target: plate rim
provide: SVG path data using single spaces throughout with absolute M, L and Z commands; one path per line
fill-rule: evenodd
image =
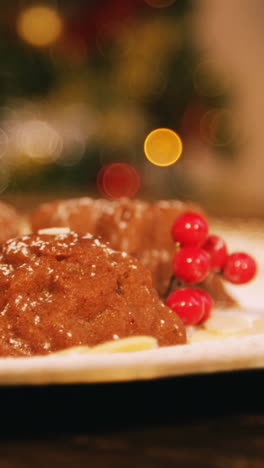
M 227 337 L 220 340 L 206 341 L 184 345 L 180 345 L 143 351 L 94 354 L 50 355 L 45 356 L 9 358 L 0 358 L 0 386 L 13 385 L 42 385 L 59 384 L 104 383 L 123 382 L 139 380 L 147 380 L 196 374 L 204 374 L 217 372 L 264 368 L 264 333 L 259 334 L 236 337 Z

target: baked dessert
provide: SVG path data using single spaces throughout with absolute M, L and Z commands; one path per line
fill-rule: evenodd
M 172 239 L 170 229 L 175 218 L 185 211 L 195 211 L 201 214 L 201 209 L 193 204 L 179 201 L 165 201 L 149 202 L 125 199 L 118 201 L 111 201 L 103 199 L 96 199 L 86 198 L 56 201 L 40 205 L 31 216 L 31 223 L 33 231 L 43 228 L 58 226 L 66 226 L 82 234 L 89 232 L 109 242 L 112 248 L 124 251 L 138 258 L 142 264 L 151 271 L 154 285 L 162 298 L 167 294 L 172 273 L 171 266 L 172 259 L 175 249 L 175 245 Z M 217 305 L 224 307 L 234 305 L 235 301 L 227 294 L 220 278 L 215 274 L 210 274 L 202 285 L 206 289 L 211 293 Z
M 10 205 L 4 202 L 0 201 L 0 243 L 5 241 L 10 238 L 15 236 L 19 233 L 20 225 L 20 219 L 15 209 Z
M 178 201 L 161 201 L 154 203 L 149 203 L 144 201 L 123 199 L 119 201 L 111 201 L 103 199 L 85 198 L 65 200 L 43 204 L 32 214 L 31 221 L 33 231 L 46 227 L 65 226 L 83 234 L 89 232 L 109 242 L 112 248 L 124 251 L 137 258 L 151 271 L 154 284 L 162 296 L 166 292 L 171 274 L 171 258 L 175 247 L 170 235 L 170 227 L 177 216 L 186 210 L 190 210 L 194 206 Z
M 115 251 L 90 234 L 81 235 L 66 229 L 47 229 L 37 233 L 9 240 L 0 247 L 0 326 L 1 333 L 0 346 L 0 356 L 26 356 L 46 354 L 73 346 L 86 345 L 93 346 L 110 340 L 139 335 L 149 335 L 157 338 L 159 346 L 181 344 L 186 342 L 185 328 L 178 316 L 163 304 L 152 284 L 151 275 L 139 261 L 125 253 Z

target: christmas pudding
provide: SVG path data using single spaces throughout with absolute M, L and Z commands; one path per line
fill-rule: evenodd
M 15 209 L 10 205 L 0 201 L 0 243 L 5 241 L 10 238 L 15 236 L 19 233 L 20 225 L 20 219 Z
M 0 349 L 0 356 L 26 356 L 47 354 L 67 348 L 84 345 L 92 346 L 108 341 L 131 336 L 146 335 L 156 337 L 160 346 L 182 344 L 186 342 L 185 328 L 177 314 L 162 303 L 152 285 L 151 275 L 137 259 L 123 252 L 114 251 L 107 245 L 102 243 L 90 234 L 81 235 L 66 229 L 46 229 L 34 234 L 10 240 L 0 246 L 0 328 L 1 332 Z
M 125 199 L 118 201 L 111 201 L 103 199 L 86 198 L 57 201 L 40 205 L 32 215 L 31 222 L 33 231 L 43 228 L 58 226 L 63 227 L 68 227 L 82 234 L 89 232 L 109 242 L 112 248 L 123 251 L 139 259 L 141 263 L 151 271 L 153 282 L 161 297 L 165 298 L 168 293 L 172 274 L 172 260 L 175 250 L 175 243 L 171 235 L 171 227 L 177 217 L 187 211 L 195 211 L 201 214 L 201 209 L 193 204 L 179 201 L 165 201 L 149 202 Z M 209 291 L 217 305 L 224 307 L 231 306 L 236 303 L 225 291 L 221 278 L 212 271 L 202 283 L 202 287 Z M 177 279 L 172 286 L 177 288 Z

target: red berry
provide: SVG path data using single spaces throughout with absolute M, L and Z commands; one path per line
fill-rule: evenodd
M 208 273 L 210 269 L 210 259 L 209 255 L 205 251 L 198 247 L 184 247 L 180 250 L 174 255 L 173 262 L 173 271 L 175 276 L 179 279 L 189 284 L 195 284 L 200 282 L 204 280 Z
M 257 270 L 257 266 L 255 261 L 252 257 L 245 253 L 238 252 L 230 255 L 227 258 L 223 273 L 224 278 L 228 281 L 235 284 L 243 284 L 248 282 L 252 280 L 255 275 Z
M 211 261 L 210 260 L 212 270 L 217 271 L 221 270 L 224 266 L 227 259 L 227 249 L 226 245 L 224 241 L 221 237 L 214 235 L 209 235 L 205 243 L 202 247 L 206 252 L 210 255 Z
M 208 224 L 206 220 L 200 215 L 196 213 L 190 212 L 186 212 L 179 216 L 174 222 L 172 228 L 172 236 L 175 242 L 177 242 L 184 246 L 188 245 L 195 246 L 201 245 L 205 240 L 207 236 L 208 232 Z
M 197 294 L 194 289 L 188 288 L 182 288 L 172 292 L 168 297 L 166 301 L 166 305 L 172 309 L 182 320 L 185 325 L 194 325 L 198 323 L 201 319 L 204 313 L 204 303 L 202 299 L 201 295 Z
M 202 323 L 208 319 L 211 313 L 211 312 L 213 305 L 213 300 L 209 293 L 202 289 L 196 288 L 193 290 L 198 294 L 199 294 L 203 301 L 204 305 L 204 311 L 202 316 L 199 322 L 199 324 Z

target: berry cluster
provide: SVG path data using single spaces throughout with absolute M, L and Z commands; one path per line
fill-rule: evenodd
M 256 275 L 256 263 L 254 259 L 246 253 L 238 252 L 229 255 L 226 244 L 223 239 L 215 235 L 208 235 L 209 228 L 207 222 L 204 217 L 196 213 L 188 212 L 179 216 L 175 221 L 172 227 L 172 235 L 173 239 L 176 243 L 176 253 L 173 258 L 172 266 L 174 275 L 186 286 L 199 284 L 206 278 L 211 271 L 222 275 L 224 279 L 234 284 L 243 284 L 249 282 Z M 186 325 L 192 325 L 199 324 L 208 319 L 213 305 L 213 301 L 210 295 L 205 291 L 199 288 L 182 287 L 171 293 L 166 300 L 166 304 L 180 316 Z

